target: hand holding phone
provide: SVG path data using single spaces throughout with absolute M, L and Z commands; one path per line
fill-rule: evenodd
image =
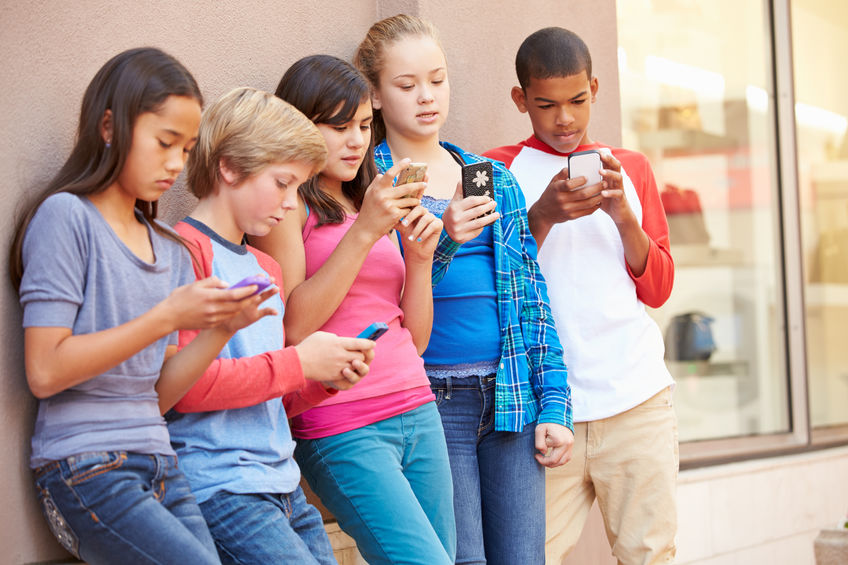
M 244 287 L 252 285 L 256 285 L 257 289 L 251 296 L 261 292 L 271 285 L 270 279 L 264 275 L 254 275 L 245 278 L 227 288 L 229 290 Z
M 388 325 L 383 322 L 375 322 L 370 325 L 358 335 L 357 334 L 357 338 L 361 338 L 368 339 L 373 341 L 377 339 L 381 336 L 388 331 Z
M 493 166 L 491 162 L 487 161 L 473 163 L 462 165 L 462 190 L 464 199 L 470 196 L 485 196 L 493 199 Z M 491 211 L 483 215 L 491 214 Z
M 575 190 L 589 186 L 593 186 L 602 182 L 600 171 L 603 167 L 599 152 L 596 150 L 586 150 L 569 154 L 567 165 L 570 180 L 581 176 L 586 178 L 585 184 Z
M 397 187 L 406 184 L 419 182 L 423 182 L 425 178 L 427 169 L 427 163 L 410 163 L 407 167 L 399 173 L 395 185 Z M 406 196 L 410 197 L 421 198 L 420 190 L 418 194 L 413 193 Z

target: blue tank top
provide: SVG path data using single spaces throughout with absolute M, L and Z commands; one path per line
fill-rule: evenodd
M 423 355 L 429 376 L 439 376 L 439 368 L 464 368 L 458 372 L 453 370 L 448 373 L 457 376 L 487 373 L 496 368 L 501 355 L 501 349 L 495 278 L 493 231 L 491 226 L 487 226 L 476 238 L 460 246 L 442 280 L 433 290 L 434 312 L 433 328 L 428 347 Z M 450 201 L 424 196 L 421 204 L 436 216 L 441 217 Z

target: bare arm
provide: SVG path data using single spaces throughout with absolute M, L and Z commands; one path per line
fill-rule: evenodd
M 434 252 L 443 227 L 442 221 L 419 205 L 409 213 L 406 219 L 408 223 L 399 230 L 404 252 L 404 260 L 406 267 L 406 278 L 400 305 L 404 313 L 403 324 L 410 332 L 420 356 L 426 349 L 431 335 L 433 318 L 433 305 L 431 276 Z
M 256 246 L 272 255 L 282 267 L 284 283 L 287 287 L 288 296 L 285 315 L 286 336 L 289 343 L 298 343 L 322 326 L 336 310 L 350 289 L 374 243 L 389 232 L 419 199 L 405 198 L 392 184 L 392 179 L 410 161 L 404 160 L 383 175 L 377 177 L 367 189 L 359 215 L 327 260 L 311 277 L 305 279 L 305 255 L 303 247 L 302 232 L 303 225 L 296 216 L 290 215 L 266 237 L 257 240 Z M 291 251 L 284 254 L 279 253 L 284 249 Z
M 241 301 L 253 289 L 224 290 L 227 286 L 216 278 L 210 278 L 177 288 L 164 300 L 145 313 L 121 325 L 89 334 L 74 335 L 69 327 L 30 327 L 25 330 L 25 360 L 28 385 L 37 398 L 45 398 L 86 381 L 120 364 L 161 338 L 183 327 L 204 328 L 214 327 L 239 312 L 244 306 Z

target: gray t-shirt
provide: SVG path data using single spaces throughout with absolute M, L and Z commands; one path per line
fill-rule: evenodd
M 139 316 L 167 297 L 174 288 L 194 280 L 188 252 L 184 247 L 148 228 L 155 257 L 153 265 L 141 260 L 117 236 L 94 205 L 87 199 L 67 193 L 59 193 L 48 198 L 39 208 L 27 230 L 23 247 L 24 274 L 20 288 L 20 302 L 24 309 L 23 327 L 68 327 L 76 335 L 96 332 L 118 326 Z M 157 341 L 115 367 L 85 382 L 40 401 L 32 443 L 31 468 L 90 451 L 126 451 L 140 453 L 173 454 L 165 421 L 159 413 L 158 398 L 154 388 L 162 366 L 167 345 L 176 343 L 177 334 L 173 333 Z

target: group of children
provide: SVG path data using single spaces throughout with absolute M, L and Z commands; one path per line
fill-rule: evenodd
M 353 65 L 330 55 L 305 56 L 285 72 L 274 95 L 251 88 L 235 88 L 205 109 L 195 79 L 177 60 L 154 48 L 134 49 L 115 56 L 98 72 L 84 95 L 76 144 L 65 165 L 18 222 L 10 269 L 24 309 L 26 380 L 40 402 L 30 457 L 42 508 L 54 535 L 69 552 L 89 563 L 336 563 L 320 517 L 299 488 L 301 473 L 369 563 L 477 563 L 540 564 L 546 562 L 558 564 L 576 540 L 593 499 L 599 497 L 614 553 L 625 563 L 669 562 L 674 556 L 674 480 L 677 472 L 676 427 L 658 331 L 643 309 L 667 299 L 673 276 L 664 216 L 645 157 L 590 142 L 585 128 L 598 86 L 585 43 L 566 29 L 548 28 L 529 36 L 519 51 L 513 101 L 531 117 L 535 135 L 518 146 L 492 150 L 491 196 L 462 196 L 461 166 L 488 160 L 440 139 L 450 97 L 446 58 L 433 25 L 419 18 L 399 14 L 373 24 L 355 53 Z M 172 229 L 156 220 L 156 202 L 184 168 L 198 207 Z M 568 178 L 564 157 L 587 147 L 603 152 L 602 184 Z M 426 180 L 397 187 L 394 180 L 412 162 L 428 164 Z M 378 341 L 353 337 L 376 320 L 388 328 Z M 231 284 L 259 273 L 273 286 Z

